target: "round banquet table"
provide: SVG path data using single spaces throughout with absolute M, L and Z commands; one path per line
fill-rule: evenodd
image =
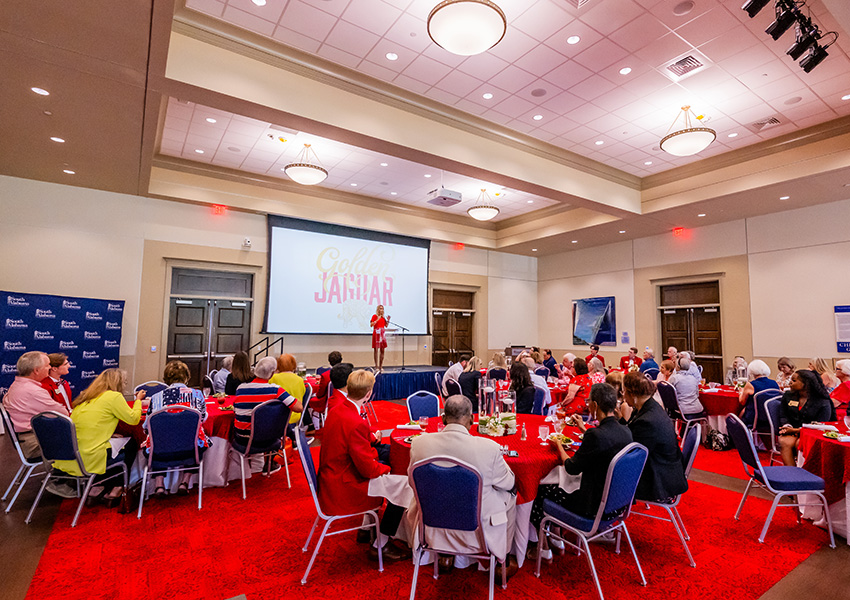
M 717 388 L 712 391 L 708 388 L 701 388 L 699 392 L 699 400 L 705 409 L 708 415 L 709 426 L 725 434 L 727 433 L 725 419 L 726 415 L 731 412 L 736 414 L 740 411 L 739 396 L 739 392 L 732 387 L 724 385 Z
M 829 504 L 830 514 L 835 532 L 847 538 L 850 531 L 850 442 L 843 442 L 823 437 L 823 431 L 803 428 L 800 437 L 799 452 L 803 462 L 802 467 L 825 480 L 824 494 Z M 843 421 L 829 423 L 837 427 L 842 435 L 848 435 L 848 429 Z M 809 516 L 812 509 L 807 507 L 804 516 Z M 814 501 L 815 497 L 810 497 L 810 501 Z

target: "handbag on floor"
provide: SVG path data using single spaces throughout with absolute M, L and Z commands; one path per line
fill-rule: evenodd
M 732 444 L 729 436 L 715 429 L 711 429 L 706 436 L 705 446 L 711 450 L 720 451 L 728 450 L 732 449 Z

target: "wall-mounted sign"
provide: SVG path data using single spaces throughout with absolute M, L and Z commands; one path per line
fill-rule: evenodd
M 844 353 L 850 353 L 850 305 L 834 306 L 835 324 L 837 348 L 837 352 Z

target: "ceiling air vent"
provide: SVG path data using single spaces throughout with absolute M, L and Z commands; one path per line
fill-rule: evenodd
M 746 125 L 747 128 L 754 133 L 759 133 L 764 130 L 785 123 L 777 116 L 771 116 L 756 121 Z
M 567 0 L 567 3 L 578 9 L 579 8 L 581 8 L 592 1 L 593 0 Z
M 702 71 L 710 65 L 710 61 L 702 55 L 694 52 L 683 55 L 664 65 L 661 70 L 666 75 L 674 82 L 678 82 L 697 73 Z

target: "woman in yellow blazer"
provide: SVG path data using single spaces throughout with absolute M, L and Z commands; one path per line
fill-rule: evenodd
M 299 401 L 303 400 L 306 389 L 305 381 L 300 376 L 295 373 L 297 365 L 295 357 L 290 354 L 281 354 L 277 359 L 277 373 L 270 378 L 269 382 L 278 385 L 286 390 L 288 393 Z M 295 423 L 299 420 L 301 413 L 291 413 L 289 423 Z
M 103 474 L 108 466 L 123 461 L 130 467 L 135 459 L 139 448 L 132 438 L 114 459 L 109 442 L 120 420 L 134 426 L 139 423 L 143 408 L 144 391 L 137 392 L 132 408 L 121 394 L 126 385 L 126 372 L 113 367 L 104 371 L 74 400 L 71 418 L 75 425 L 79 452 L 86 470 L 90 473 Z M 82 475 L 75 461 L 54 461 L 54 467 L 72 475 L 78 476 Z M 116 486 L 103 497 L 110 506 L 117 505 L 123 486 Z

